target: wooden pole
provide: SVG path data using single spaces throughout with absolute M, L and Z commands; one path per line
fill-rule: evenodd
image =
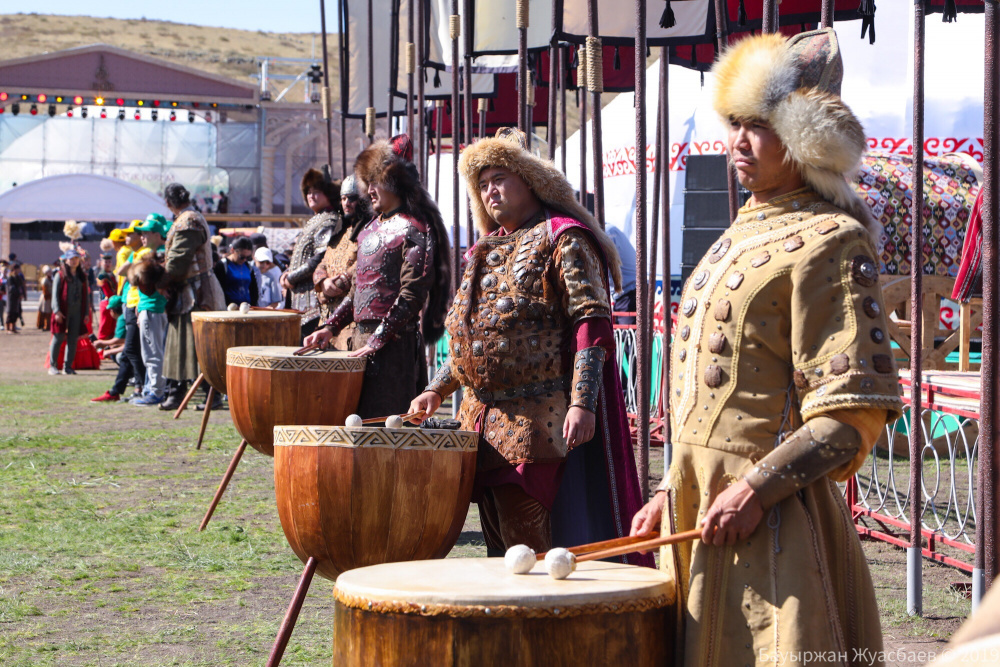
M 669 47 L 661 47 L 660 89 L 661 107 L 659 135 L 661 161 L 657 160 L 657 174 L 661 184 L 661 266 L 663 281 L 664 335 L 661 362 L 661 401 L 663 412 L 664 465 L 669 467 L 672 451 L 669 412 L 671 357 L 671 231 L 669 170 L 670 160 L 669 119 Z
M 265 667 L 277 667 L 280 663 L 281 659 L 289 641 L 319 561 L 315 557 L 310 557 L 307 562 L 280 628 L 268 660 Z
M 561 169 L 563 174 L 567 174 L 567 112 L 566 89 L 566 57 L 568 47 L 561 46 L 558 48 L 559 64 L 559 95 L 558 100 L 560 111 L 560 125 L 559 134 L 561 149 Z
M 237 449 L 222 479 L 210 505 L 199 527 L 199 531 L 203 531 L 208 524 L 239 463 L 248 443 L 247 440 L 243 439 Z
M 425 71 L 424 64 L 426 51 L 425 0 L 410 0 L 416 3 L 417 24 L 416 67 L 417 91 L 417 107 L 415 115 L 417 126 L 417 164 L 422 183 L 426 188 L 427 182 L 427 176 L 428 156 L 425 120 L 425 86 L 424 75 Z
M 207 394 L 204 412 L 202 418 L 196 449 L 200 450 L 211 411 L 216 389 L 210 385 Z
M 594 215 L 603 230 L 605 225 L 604 214 L 603 157 L 601 92 L 603 92 L 603 49 L 599 38 L 598 7 L 598 0 L 587 0 L 588 20 L 588 79 L 587 84 L 592 96 L 592 148 L 594 183 L 594 196 L 595 200 Z
M 649 455 L 650 369 L 650 325 L 652 320 L 649 297 L 646 224 L 646 166 L 645 63 L 646 37 L 645 23 L 646 0 L 635 0 L 635 52 L 634 63 L 635 89 L 634 100 L 635 122 L 635 165 L 636 207 L 635 215 L 636 245 L 637 331 L 637 436 L 639 452 L 637 467 L 642 503 L 648 498 Z M 591 34 L 597 34 L 596 7 L 591 22 Z M 600 98 L 599 91 L 595 96 L 595 112 L 599 114 Z M 600 179 L 597 170 L 600 163 L 595 159 L 595 185 Z M 601 154 L 595 147 L 595 157 Z M 599 51 L 594 57 L 602 55 Z
M 321 26 L 323 58 L 323 88 L 321 94 L 321 101 L 323 116 L 325 120 L 327 129 L 326 139 L 327 155 L 328 158 L 327 163 L 332 171 L 333 165 L 333 159 L 332 136 L 333 132 L 330 102 L 329 65 L 325 11 L 325 0 L 320 0 Z
M 452 228 L 453 232 L 452 247 L 452 265 L 453 290 L 457 293 L 462 274 L 461 269 L 461 258 L 459 181 L 457 168 L 459 157 L 459 148 L 461 140 L 461 110 L 459 94 L 459 48 L 458 41 L 460 29 L 460 20 L 458 8 L 458 0 L 451 0 L 450 34 L 452 42 L 452 83 L 451 128 L 452 155 L 453 159 L 452 170 L 453 179 L 452 198 Z
M 180 418 L 181 415 L 196 391 L 200 383 L 204 378 L 204 374 L 200 372 L 197 378 L 196 378 L 191 387 L 185 395 L 173 417 L 175 420 Z
M 577 100 L 578 104 L 580 129 L 579 133 L 580 153 L 580 202 L 583 207 L 587 208 L 587 163 L 586 158 L 587 152 L 586 129 L 587 117 L 586 62 L 586 48 L 577 47 L 578 66 L 577 71 Z

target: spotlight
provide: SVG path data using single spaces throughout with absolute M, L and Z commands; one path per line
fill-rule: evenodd
M 189 123 L 193 123 L 195 119 L 195 115 L 193 112 L 189 111 L 188 113 L 188 117 L 187 118 Z
M 81 108 L 81 118 L 86 119 L 88 115 L 88 107 L 84 106 L 82 107 Z
M 54 117 L 56 114 L 56 105 L 54 104 L 50 104 L 48 108 L 48 113 L 50 117 Z
M 105 101 L 104 98 L 99 96 L 99 97 L 95 98 L 95 104 L 99 106 L 103 106 Z
M 41 103 L 45 103 L 47 100 L 47 95 L 43 94 L 39 94 L 38 96 L 37 94 L 37 102 Z
M 159 100 L 153 100 L 152 104 L 153 104 L 154 107 L 159 107 L 161 103 L 160 102 Z
M 38 114 L 38 109 L 36 104 L 32 104 L 30 108 L 30 113 L 33 117 L 34 116 Z
M 138 121 L 139 120 L 141 119 L 140 109 L 136 109 L 134 115 L 134 119 Z
M 106 119 L 107 117 L 107 113 L 106 109 L 102 107 L 100 113 L 100 118 L 102 119 Z
M 172 110 L 170 113 L 169 120 L 172 121 L 176 121 L 176 112 Z
M 118 113 L 118 120 L 124 120 L 125 118 L 125 109 L 123 108 L 119 108 Z
M 170 103 L 172 107 L 176 107 L 178 106 L 178 102 L 174 101 L 173 101 Z
M 16 102 L 11 105 L 11 111 L 14 116 L 18 115 L 20 111 L 20 107 L 19 103 Z
M 9 93 L 0 91 L 0 101 L 6 101 L 8 98 L 8 94 Z
M 61 96 L 57 96 L 56 98 L 56 102 L 58 103 L 62 103 L 63 101 L 63 97 Z
M 83 100 L 82 96 L 75 96 L 73 99 L 73 104 L 77 106 L 82 106 L 83 102 Z
M 213 108 L 218 108 L 218 103 L 212 103 L 211 106 Z
M 153 121 L 157 121 L 158 119 L 158 110 L 154 108 L 151 112 L 151 120 Z
M 28 95 L 24 94 L 22 94 L 21 97 L 21 101 L 27 101 L 28 99 Z
M 199 107 L 199 103 L 197 102 L 193 102 L 192 105 L 194 108 L 198 108 Z
M 142 100 L 138 100 L 137 102 L 137 106 L 144 106 L 144 101 Z
M 124 100 L 123 98 L 117 98 L 116 101 L 116 103 L 119 107 L 124 106 L 125 101 Z

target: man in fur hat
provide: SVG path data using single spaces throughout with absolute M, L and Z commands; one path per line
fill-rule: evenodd
M 322 321 L 326 321 L 347 295 L 354 279 L 358 245 L 357 239 L 361 231 L 373 216 L 367 196 L 362 196 L 355 175 L 346 176 L 341 185 L 340 201 L 343 212 L 344 225 L 340 233 L 331 239 L 320 263 L 313 274 L 314 289 L 317 293 Z M 351 324 L 342 329 L 332 344 L 339 349 L 347 349 L 355 327 Z
M 505 549 L 523 542 L 540 553 L 555 544 L 570 545 L 624 536 L 641 499 L 615 360 L 608 273 L 620 288 L 621 274 L 616 247 L 597 222 L 576 200 L 571 186 L 554 165 L 525 151 L 523 133 L 503 127 L 495 138 L 483 139 L 464 149 L 458 166 L 470 192 L 473 215 L 482 237 L 468 253 L 465 274 L 446 322 L 451 338 L 450 356 L 422 395 L 410 407 L 433 414 L 444 398 L 460 387 L 466 388 L 459 417 L 463 428 L 481 432 L 476 484 L 482 528 L 490 555 L 502 555 Z M 634 554 L 621 560 L 652 565 L 650 557 Z
M 809 655 L 841 656 L 835 664 L 881 664 L 879 613 L 865 557 L 837 481 L 847 480 L 858 470 L 888 422 L 900 416 L 902 406 L 880 289 L 876 248 L 880 232 L 845 178 L 858 167 L 866 142 L 861 125 L 839 97 L 842 68 L 835 32 L 829 29 L 803 33 L 787 40 L 779 35 L 752 36 L 729 49 L 715 66 L 714 108 L 728 126 L 727 150 L 741 182 L 754 195 L 698 265 L 683 292 L 673 353 L 671 406 L 673 457 L 668 474 L 652 500 L 634 517 L 633 534 L 645 534 L 669 517 L 669 531 L 702 527 L 701 540 L 664 552 L 661 562 L 674 571 L 682 604 L 684 664 L 710 667 L 749 664 L 790 664 Z
M 376 141 L 357 157 L 355 177 L 365 183 L 376 215 L 359 234 L 355 278 L 348 295 L 336 308 L 328 321 L 304 342 L 326 346 L 347 324 L 356 323 L 356 328 L 350 346 L 353 356 L 368 356 L 364 381 L 357 414 L 364 418 L 403 413 L 427 380 L 424 342 L 434 344 L 443 333 L 449 293 L 448 239 L 439 210 L 419 181 L 418 172 L 412 162 L 412 145 L 407 135 L 398 135 L 390 141 Z
M 302 334 L 305 338 L 316 329 L 320 318 L 319 304 L 313 291 L 312 276 L 324 253 L 331 238 L 339 233 L 343 227 L 343 220 L 339 206 L 340 194 L 340 184 L 329 177 L 328 168 L 324 167 L 323 171 L 310 168 L 303 177 L 301 187 L 303 198 L 314 215 L 306 224 L 303 230 L 297 237 L 288 270 L 280 277 L 280 286 L 291 293 L 291 307 L 302 311 Z

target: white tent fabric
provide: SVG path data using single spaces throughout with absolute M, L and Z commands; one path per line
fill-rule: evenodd
M 24 223 L 39 220 L 60 220 L 77 219 L 97 222 L 116 221 L 128 221 L 145 217 L 154 212 L 167 216 L 171 215 L 161 198 L 138 186 L 112 177 L 90 174 L 65 174 L 43 178 L 20 185 L 0 195 L 0 221 L 7 223 Z
M 984 16 L 964 13 L 956 23 L 927 21 L 925 67 L 925 154 L 929 157 L 951 152 L 967 153 L 980 162 L 983 158 L 983 98 L 984 60 L 966 57 L 957 68 L 955 53 L 982 53 L 984 48 Z M 838 34 L 845 68 L 842 96 L 864 125 L 870 150 L 911 154 L 912 114 L 912 61 L 905 54 L 912 53 L 912 12 L 909 20 L 882 21 L 876 44 L 858 38 L 857 22 L 839 24 Z M 711 107 L 712 75 L 706 73 L 704 86 L 699 73 L 677 66 L 669 68 L 670 139 L 669 164 L 672 238 L 669 270 L 674 276 L 680 273 L 686 159 L 691 155 L 724 153 L 725 129 Z M 606 224 L 619 227 L 635 243 L 635 127 L 634 94 L 620 95 L 603 109 L 603 173 Z M 646 170 L 648 175 L 647 222 L 652 217 L 652 179 L 657 170 L 654 147 L 659 60 L 647 70 L 646 118 L 647 122 Z M 579 189 L 579 134 L 573 134 L 567 141 L 567 178 Z M 593 191 L 590 123 L 586 128 L 587 150 L 587 190 Z M 674 3 L 675 11 L 685 3 Z

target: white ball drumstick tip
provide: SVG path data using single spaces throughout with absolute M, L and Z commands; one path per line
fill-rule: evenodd
M 228 306 L 228 311 L 238 311 L 239 309 L 239 305 L 235 303 L 230 303 Z
M 363 422 L 361 417 L 356 414 L 352 414 L 347 417 L 345 422 L 345 426 L 350 427 L 359 427 L 363 426 Z
M 576 569 L 576 558 L 574 554 L 566 549 L 562 548 L 555 548 L 546 553 L 545 564 L 547 573 L 553 578 L 559 580 L 564 579 Z
M 241 313 L 242 314 L 246 314 L 250 312 L 250 304 L 246 302 L 244 302 L 240 304 L 239 309 Z
M 403 421 L 400 415 L 390 415 L 385 421 L 385 427 L 395 429 L 403 427 Z
M 525 574 L 529 572 L 537 561 L 535 552 L 529 547 L 522 544 L 513 546 L 507 550 L 504 558 L 506 570 L 514 574 Z

